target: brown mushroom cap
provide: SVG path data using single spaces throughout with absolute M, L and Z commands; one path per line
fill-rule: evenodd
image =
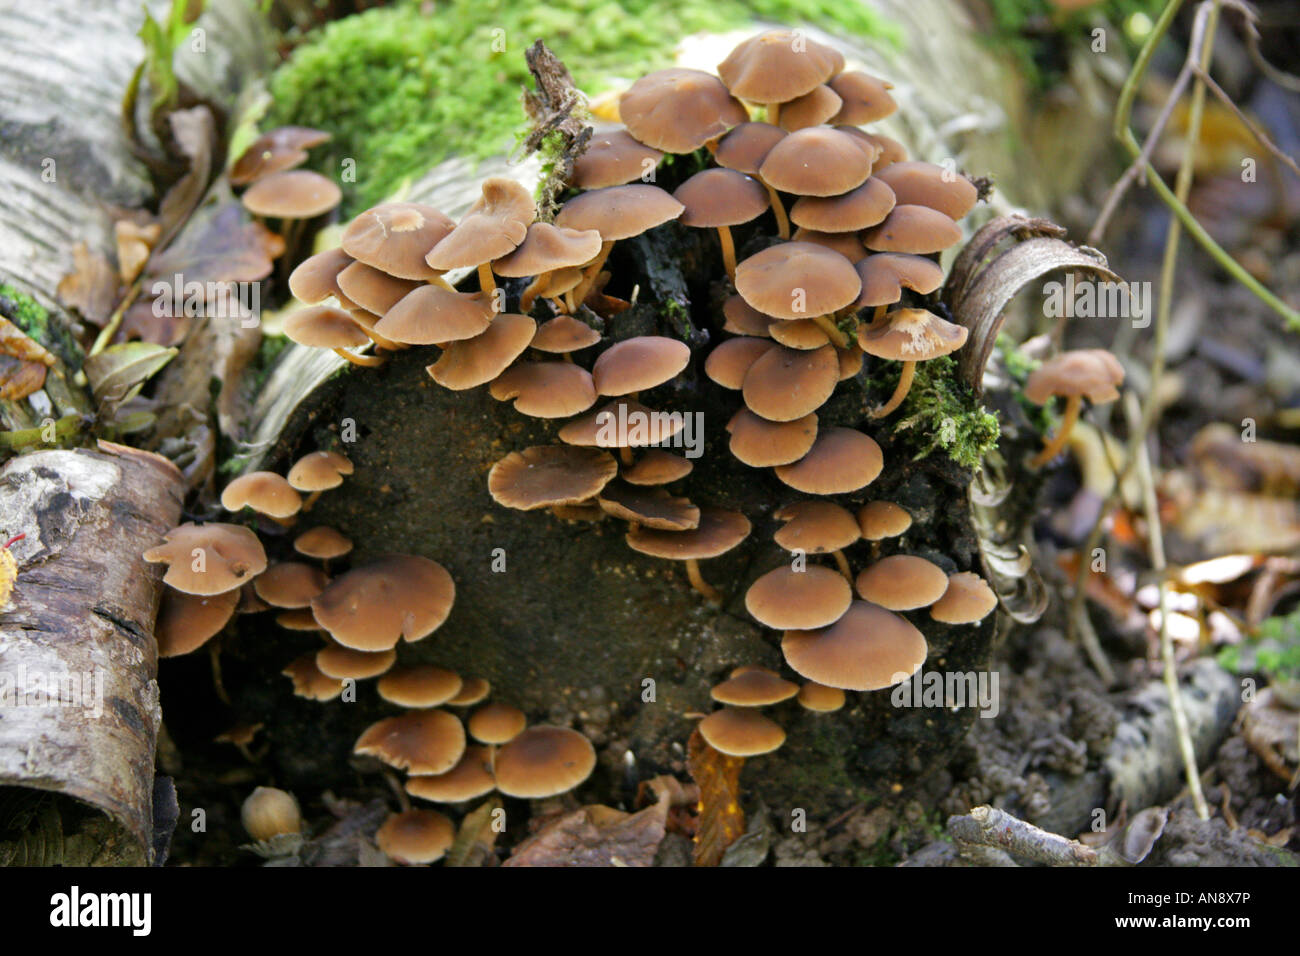
M 790 209 L 790 220 L 800 227 L 827 233 L 853 232 L 873 226 L 883 221 L 896 203 L 894 194 L 888 185 L 879 178 L 871 177 L 861 185 L 842 195 L 826 197 L 804 196 L 797 200 Z
M 306 653 L 295 659 L 281 673 L 291 679 L 295 696 L 321 702 L 332 700 L 340 696 L 344 686 L 343 680 L 325 675 L 316 664 L 314 653 Z
M 348 679 L 359 680 L 372 678 L 384 674 L 392 667 L 396 659 L 396 651 L 391 649 L 371 652 L 361 651 L 345 647 L 331 641 L 315 655 L 316 667 L 325 675 L 337 679 Z
M 457 803 L 481 797 L 493 791 L 497 785 L 491 769 L 492 753 L 489 747 L 469 745 L 461 759 L 452 769 L 443 774 L 430 776 L 416 776 L 408 779 L 405 786 L 406 792 L 415 797 L 439 803 Z
M 865 503 L 858 513 L 857 519 L 863 539 L 877 541 L 901 535 L 912 526 L 912 517 L 906 510 L 894 503 L 885 501 L 873 501 Z
M 865 600 L 891 611 L 911 610 L 931 605 L 941 597 L 948 586 L 948 576 L 940 567 L 921 557 L 901 554 L 882 558 L 860 572 L 856 581 L 857 590 Z
M 813 320 L 778 320 L 771 323 L 769 329 L 772 340 L 787 347 L 802 350 L 807 350 L 820 348 L 828 344 L 830 340 L 826 332 Z
M 685 368 L 690 358 L 690 348 L 683 342 L 663 336 L 637 336 L 619 342 L 604 351 L 593 364 L 592 375 L 597 394 L 608 396 L 619 396 L 650 389 L 671 380 Z
M 376 688 L 381 698 L 389 702 L 405 708 L 418 709 L 437 707 L 449 702 L 461 691 L 464 682 L 458 673 L 431 665 L 413 665 L 389 671 L 378 681 Z
M 768 248 L 740 262 L 737 267 L 735 281 L 737 291 L 749 305 L 764 314 L 786 320 L 816 317 L 833 313 L 853 303 L 860 291 L 861 283 L 852 262 L 843 256 L 818 244 L 803 242 L 786 242 Z
M 796 242 L 813 244 L 837 253 L 851 262 L 855 263 L 867 255 L 867 250 L 856 233 L 850 232 L 823 232 L 800 227 L 796 229 L 791 238 Z
M 907 679 L 921 667 L 928 652 L 924 636 L 907 619 L 865 601 L 854 601 L 848 611 L 831 626 L 816 630 L 792 630 L 784 633 L 782 650 L 788 665 L 801 676 L 828 687 L 857 691 L 871 691 L 886 688 Z
M 429 864 L 441 859 L 454 842 L 456 834 L 454 825 L 450 819 L 435 811 L 420 809 L 413 809 L 390 815 L 375 833 L 376 845 L 385 855 L 398 862 L 409 865 Z
M 888 91 L 893 86 L 888 82 L 859 71 L 845 71 L 831 78 L 827 83 L 843 102 L 837 113 L 827 120 L 831 123 L 858 126 L 874 123 L 891 115 L 897 111 L 897 105 Z
M 659 413 L 635 401 L 619 398 L 567 424 L 560 429 L 558 436 L 566 444 L 591 447 L 612 448 L 633 448 L 664 444 L 684 428 L 685 416 Z M 630 426 L 624 430 L 613 426 L 621 420 Z M 645 428 L 635 427 L 637 422 L 644 423 Z
M 355 261 L 338 272 L 337 283 L 340 290 L 349 302 L 378 316 L 383 315 L 409 293 L 422 286 L 422 282 L 392 276 L 365 263 Z
M 725 300 L 723 308 L 725 321 L 722 330 L 737 335 L 760 337 L 769 337 L 768 329 L 772 319 L 752 307 L 739 295 L 732 295 Z
M 323 632 L 324 630 L 311 613 L 310 608 L 284 610 L 276 615 L 275 620 L 277 625 L 287 630 L 294 631 L 304 631 Z
M 948 624 L 964 624 L 978 622 L 988 615 L 997 606 L 998 598 L 984 579 L 972 572 L 959 572 L 949 576 L 947 589 L 939 600 L 930 607 L 931 619 Z
M 1024 390 L 1025 397 L 1036 404 L 1043 405 L 1053 396 L 1083 396 L 1095 403 L 1112 402 L 1120 396 L 1117 387 L 1124 381 L 1124 369 L 1111 353 L 1100 349 L 1083 349 L 1063 352 L 1047 360 L 1030 374 Z
M 780 110 L 778 122 L 781 128 L 788 131 L 795 131 L 810 127 L 814 127 L 827 121 L 841 110 L 842 100 L 832 87 L 824 84 L 816 87 L 811 91 L 784 104 Z
M 863 142 L 871 146 L 875 153 L 873 172 L 877 172 L 896 162 L 906 161 L 908 157 L 906 149 L 896 140 L 884 135 L 873 133 L 868 133 L 851 126 L 837 126 L 836 129 L 855 135 Z
M 847 610 L 852 600 L 852 591 L 844 577 L 836 571 L 823 566 L 811 565 L 798 572 L 788 565 L 782 565 L 760 576 L 746 592 L 745 604 L 749 614 L 764 625 L 777 629 L 803 629 L 823 627 L 834 622 Z
M 428 251 L 425 260 L 428 266 L 443 271 L 480 265 L 502 257 L 513 251 L 524 241 L 529 227 L 536 215 L 535 202 L 530 191 L 514 180 L 493 176 L 483 182 L 480 197 L 456 227 Z
M 555 354 L 569 353 L 593 346 L 601 341 L 601 334 L 585 323 L 569 315 L 560 315 L 541 324 L 528 346 L 544 352 Z
M 764 668 L 747 668 L 713 687 L 710 693 L 712 698 L 719 703 L 740 707 L 760 707 L 772 705 L 794 697 L 799 691 L 798 685 L 784 679 L 774 672 Z
M 872 173 L 872 163 L 857 140 L 849 134 L 833 128 L 813 127 L 792 132 L 773 146 L 764 159 L 759 171 L 761 178 L 776 189 L 802 196 L 833 196 L 846 193 L 863 184 Z
M 521 362 L 513 365 L 490 383 L 489 392 L 494 399 L 501 401 L 512 401 L 516 411 L 534 418 L 563 418 L 578 414 L 590 408 L 598 397 L 592 374 L 576 364 L 562 361 L 544 361 L 540 362 Z
M 313 171 L 297 169 L 273 173 L 254 182 L 241 196 L 241 202 L 250 213 L 259 216 L 282 219 L 309 219 L 328 212 L 338 206 L 342 197 L 341 189 L 331 180 Z
M 506 507 L 518 510 L 532 510 L 564 504 L 577 504 L 594 496 L 616 475 L 618 467 L 614 457 L 598 449 L 566 445 L 530 447 L 521 452 L 512 452 L 493 465 L 488 477 L 488 489 L 494 500 Z
M 289 276 L 289 287 L 292 294 L 302 302 L 312 305 L 321 303 L 330 296 L 345 296 L 338 284 L 338 275 L 355 261 L 340 249 L 331 249 L 311 256 L 298 265 Z
M 706 376 L 721 387 L 734 390 L 742 389 L 746 375 L 754 363 L 774 347 L 772 339 L 748 336 L 741 336 L 723 341 L 712 350 L 706 359 L 704 368 Z
M 778 29 L 765 32 L 739 43 L 716 69 L 722 81 L 734 96 L 756 103 L 786 103 L 809 92 L 829 79 L 843 61 L 832 49 L 792 30 Z
M 287 476 L 288 483 L 298 491 L 312 492 L 331 489 L 342 485 L 343 477 L 353 474 L 353 463 L 345 456 L 337 452 L 325 450 L 319 450 L 303 456 L 291 468 Z
M 671 531 L 640 526 L 632 528 L 624 538 L 631 549 L 646 555 L 673 560 L 701 560 L 716 557 L 737 547 L 750 534 L 751 524 L 742 513 L 709 507 L 699 508 L 698 526 L 691 530 Z
M 529 347 L 538 328 L 532 317 L 511 313 L 502 313 L 497 316 L 483 333 L 472 338 L 451 343 L 444 351 L 439 360 L 425 368 L 429 375 L 442 386 L 452 390 L 466 390 L 492 381 L 505 372 L 515 360 Z
M 247 506 L 256 512 L 276 518 L 288 518 L 298 513 L 302 505 L 301 497 L 283 476 L 270 471 L 256 471 L 247 473 L 231 481 L 222 492 L 221 503 L 224 510 L 236 512 Z
M 869 485 L 879 474 L 883 467 L 883 455 L 878 444 L 868 436 L 853 429 L 842 427 L 822 428 L 813 446 L 807 455 L 793 464 L 780 466 L 775 469 L 777 477 L 787 485 L 805 493 L 824 495 L 848 493 Z
M 652 172 L 663 158 L 664 152 L 637 141 L 624 127 L 595 133 L 589 141 L 583 153 L 575 159 L 570 184 L 577 188 L 586 190 L 624 184 L 643 178 L 648 172 Z
M 163 593 L 154 630 L 159 657 L 168 658 L 187 654 L 197 649 L 222 630 L 234 614 L 240 599 L 238 588 L 209 596 L 190 595 L 174 589 L 166 589 Z
M 371 341 L 363 329 L 349 313 L 338 308 L 318 305 L 296 310 L 285 318 L 282 329 L 289 339 L 301 345 L 317 348 L 353 348 L 365 345 Z
M 920 205 L 939 211 L 953 220 L 961 219 L 972 210 L 978 199 L 978 189 L 964 176 L 951 172 L 942 166 L 922 161 L 897 161 L 878 172 L 877 178 L 891 187 L 897 197 L 897 203 Z
M 858 342 L 864 352 L 881 358 L 905 361 L 922 361 L 949 354 L 962 347 L 968 338 L 969 330 L 964 327 L 947 321 L 925 309 L 902 308 L 889 312 L 880 321 L 859 327 Z
M 738 225 L 751 221 L 764 213 L 770 206 L 768 193 L 761 183 L 744 173 L 724 168 L 709 168 L 693 175 L 674 191 L 673 196 L 686 208 L 679 221 L 689 227 L 710 228 Z
M 786 132 L 776 125 L 760 122 L 746 122 L 735 127 L 720 140 L 714 154 L 714 159 L 720 166 L 751 175 L 757 175 L 762 162 L 775 144 L 785 138 Z
M 839 381 L 844 381 L 852 378 L 860 372 L 864 363 L 863 354 L 859 349 L 850 348 L 846 349 L 836 349 L 840 367 Z
M 754 709 L 725 707 L 703 718 L 698 726 L 701 736 L 713 749 L 730 756 L 746 758 L 768 753 L 780 749 L 786 738 L 786 734 L 780 726 Z
M 293 544 L 294 550 L 308 557 L 327 560 L 343 556 L 351 551 L 353 547 L 352 541 L 336 529 L 324 526 L 319 526 L 307 530 L 296 537 Z
M 577 731 L 555 726 L 539 725 L 526 729 L 498 751 L 493 765 L 498 789 L 508 796 L 537 799 L 554 796 L 571 790 L 586 780 L 596 766 L 596 753 L 588 739 Z
M 901 300 L 904 287 L 927 296 L 943 284 L 944 276 L 942 268 L 932 260 L 923 256 L 898 253 L 879 253 L 862 258 L 855 266 L 862 281 L 862 290 L 854 305 L 857 309 L 894 304 Z
M 472 338 L 486 331 L 495 316 L 491 298 L 483 295 L 453 292 L 434 285 L 425 285 L 413 290 L 394 305 L 374 327 L 374 331 L 388 340 L 409 345 L 441 344 Z
M 290 609 L 307 607 L 315 596 L 321 592 L 328 583 L 328 579 L 322 571 L 314 566 L 297 562 L 287 561 L 272 565 L 254 580 L 253 585 L 257 596 L 273 607 Z
M 390 649 L 402 638 L 410 642 L 418 641 L 440 627 L 449 614 L 455 598 L 455 584 L 443 566 L 427 558 L 409 555 L 386 555 L 353 569 L 333 580 L 311 603 L 314 616 L 339 643 L 357 650 L 374 651 Z
M 491 690 L 491 685 L 486 679 L 479 677 L 470 677 L 464 679 L 460 690 L 452 699 L 447 702 L 448 706 L 469 706 L 478 703 L 487 697 Z
M 839 379 L 839 361 L 834 348 L 829 345 L 813 350 L 797 350 L 777 345 L 757 359 L 746 372 L 743 384 L 743 395 L 746 406 L 757 415 L 770 421 L 785 422 L 803 418 L 817 409 L 829 399 Z
M 866 231 L 862 237 L 867 248 L 874 251 L 919 254 L 937 253 L 959 242 L 962 236 L 961 230 L 952 219 L 938 211 L 922 205 L 904 204 L 899 202 L 881 223 Z
M 554 219 L 555 226 L 580 231 L 597 230 L 605 242 L 629 238 L 679 217 L 684 210 L 683 205 L 664 190 L 654 185 L 637 183 L 588 191 L 568 200 Z
M 621 467 L 619 477 L 630 485 L 647 486 L 665 485 L 679 480 L 690 474 L 694 466 L 690 460 L 681 456 L 661 449 L 651 448 L 642 454 L 633 465 Z
M 671 68 L 650 73 L 637 80 L 619 99 L 619 115 L 629 134 L 638 141 L 655 149 L 678 154 L 690 153 L 722 135 L 729 129 L 749 119 L 748 113 L 716 76 L 699 70 L 679 68 Z
M 726 426 L 730 434 L 729 447 L 731 454 L 744 464 L 754 467 L 773 467 L 792 463 L 804 457 L 812 447 L 817 437 L 818 419 L 814 413 L 788 422 L 772 422 L 760 417 L 746 408 L 740 408 Z
M 369 726 L 358 739 L 352 751 L 356 754 L 375 757 L 388 765 L 415 775 L 437 775 L 451 770 L 464 754 L 466 747 L 465 730 L 457 716 L 440 710 L 416 710 L 398 716 L 383 719 Z
M 257 137 L 240 155 L 228 170 L 227 177 L 231 185 L 242 186 L 273 173 L 294 168 L 306 161 L 308 157 L 306 150 L 329 141 L 330 133 L 302 126 L 284 126 L 269 131 Z
M 387 202 L 360 213 L 349 225 L 342 236 L 341 247 L 353 258 L 395 278 L 425 281 L 441 275 L 441 270 L 429 266 L 425 260 L 426 254 L 453 230 L 455 223 L 440 210 L 431 206 L 406 202 Z
M 267 561 L 261 542 L 251 530 L 239 525 L 216 523 L 202 524 L 186 523 L 166 532 L 163 543 L 144 552 L 143 559 L 150 563 L 165 563 L 169 567 L 163 578 L 166 584 L 184 593 L 205 596 L 215 595 L 236 589 L 266 569 Z
M 805 683 L 800 689 L 797 698 L 800 705 L 806 709 L 814 712 L 823 713 L 838 711 L 845 705 L 845 694 L 842 689 L 829 687 L 815 682 Z
M 829 501 L 805 500 L 786 505 L 776 511 L 773 516 L 786 524 L 774 534 L 774 542 L 787 551 L 800 550 L 809 554 L 825 553 L 842 549 L 856 542 L 861 537 L 857 520 L 851 512 L 839 505 Z
M 617 518 L 652 528 L 676 531 L 690 530 L 698 526 L 700 519 L 700 509 L 686 498 L 671 495 L 665 489 L 658 487 L 640 487 L 613 480 L 597 496 L 598 503 L 604 512 Z
M 582 230 L 562 228 L 543 222 L 534 222 L 528 228 L 524 240 L 511 252 L 495 261 L 491 267 L 498 275 L 515 278 L 540 275 L 554 270 L 583 265 L 596 257 L 601 247 L 601 234 L 594 229 Z
M 522 710 L 504 703 L 492 702 L 477 708 L 467 721 L 467 728 L 471 736 L 482 744 L 499 745 L 508 743 L 526 728 L 526 716 Z

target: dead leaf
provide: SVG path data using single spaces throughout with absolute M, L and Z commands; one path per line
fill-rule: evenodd
M 496 798 L 491 798 L 463 818 L 457 836 L 444 861 L 445 867 L 465 867 L 485 865 L 491 857 L 497 834 L 492 825 L 493 813 L 502 806 Z
M 159 244 L 165 247 L 178 232 L 202 200 L 212 176 L 212 155 L 217 139 L 216 125 L 209 107 L 201 105 L 169 113 L 167 119 L 175 145 L 188 162 L 188 169 L 168 190 L 162 199 L 159 210 L 159 222 L 161 229 Z
M 160 237 L 161 227 L 156 223 L 138 223 L 128 219 L 119 219 L 114 225 L 119 277 L 125 283 L 130 283 L 140 274 L 148 260 L 152 249 Z
M 562 816 L 519 845 L 503 866 L 613 866 L 644 867 L 652 865 L 660 843 L 664 838 L 669 801 L 664 799 L 643 810 L 630 814 L 600 805 L 590 805 Z
M 260 223 L 254 222 L 236 198 L 226 196 L 222 201 L 207 205 L 196 213 L 191 221 L 171 245 L 156 255 L 149 269 L 150 277 L 170 282 L 179 274 L 188 282 L 251 282 L 263 279 L 271 274 L 273 262 L 284 250 L 283 239 Z
M 687 749 L 687 767 L 700 790 L 699 819 L 695 840 L 695 866 L 716 866 L 720 864 L 728 847 L 745 832 L 745 816 L 740 804 L 739 778 L 745 760 L 721 754 L 708 745 L 696 728 L 689 739 Z
M 25 398 L 44 386 L 47 368 L 56 365 L 55 357 L 11 322 L 0 316 L 0 399 L 16 401 Z
M 1263 690 L 1245 707 L 1241 720 L 1242 734 L 1248 746 L 1274 774 L 1289 783 L 1295 774 L 1295 766 L 1300 763 L 1297 738 L 1300 733 L 1300 713 L 1283 705 L 1271 687 Z
M 73 249 L 74 265 L 73 270 L 61 279 L 56 290 L 58 298 L 64 305 L 77 311 L 87 321 L 97 326 L 103 326 L 111 314 L 118 298 L 119 286 L 118 275 L 111 262 L 101 254 L 91 250 L 85 241 L 79 241 Z
M 144 342 L 130 342 L 110 346 L 85 361 L 84 370 L 95 401 L 113 408 L 134 397 L 148 379 L 159 371 L 178 354 L 178 350 Z

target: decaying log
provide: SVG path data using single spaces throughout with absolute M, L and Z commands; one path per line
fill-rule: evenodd
M 98 450 L 42 451 L 12 459 L 0 473 L 0 526 L 7 535 L 26 535 L 11 547 L 19 570 L 9 602 L 0 613 L 0 787 L 32 788 L 73 798 L 105 813 L 124 835 L 114 854 L 115 862 L 147 862 L 152 856 L 153 827 L 154 745 L 161 716 L 153 625 L 161 588 L 160 574 L 140 558 L 180 516 L 182 476 L 172 464 L 159 456 L 102 442 Z M 0 833 L 0 863 L 6 849 Z

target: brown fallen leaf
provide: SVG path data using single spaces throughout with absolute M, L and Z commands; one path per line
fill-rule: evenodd
M 728 847 L 746 831 L 745 816 L 740 804 L 740 789 L 739 778 L 745 760 L 721 754 L 708 745 L 696 728 L 689 739 L 687 749 L 687 768 L 699 788 L 699 818 L 695 840 L 695 866 L 716 866 L 720 864 Z
M 139 223 L 127 218 L 115 221 L 114 227 L 118 264 L 118 274 L 123 283 L 130 283 L 139 275 L 149 258 L 152 249 L 161 235 L 161 227 L 156 223 Z
M 0 316 L 0 399 L 18 401 L 32 394 L 44 385 L 47 368 L 56 365 L 55 357 L 11 322 Z
M 110 261 L 100 253 L 91 250 L 83 240 L 73 247 L 74 269 L 61 279 L 56 290 L 58 298 L 64 305 L 77 311 L 86 321 L 101 327 L 111 315 L 119 295 L 119 281 L 117 272 Z
M 209 203 L 199 210 L 171 244 L 156 255 L 149 269 L 149 277 L 171 282 L 178 273 L 187 281 L 214 282 L 253 282 L 270 276 L 274 260 L 284 252 L 283 239 L 260 223 L 254 222 L 240 203 L 229 195 L 218 203 Z
M 188 169 L 165 193 L 159 206 L 160 245 L 167 246 L 198 206 L 212 177 L 212 155 L 218 139 L 215 121 L 209 107 L 200 105 L 187 109 L 176 110 L 167 116 L 170 132 L 178 152 L 188 162 Z

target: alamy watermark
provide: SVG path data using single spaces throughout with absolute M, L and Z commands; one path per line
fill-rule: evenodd
M 102 716 L 104 697 L 104 674 L 102 670 L 82 672 L 30 670 L 23 664 L 14 671 L 0 671 L 0 715 L 6 710 L 29 708 L 79 708 L 87 710 L 92 718 L 97 719 Z
M 890 700 L 895 708 L 938 708 L 957 710 L 969 707 L 978 708 L 980 717 L 995 718 L 1000 711 L 999 676 L 998 671 L 960 672 L 920 671 L 893 687 Z
M 620 403 L 617 412 L 601 411 L 595 419 L 598 425 L 597 446 L 609 448 L 644 447 L 652 446 L 685 449 L 684 456 L 690 460 L 702 456 L 704 439 L 704 416 L 702 412 L 691 413 L 632 410 Z
M 1131 320 L 1134 328 L 1145 328 L 1150 325 L 1153 291 L 1151 282 L 1114 282 L 1085 279 L 1080 281 L 1070 272 L 1063 282 L 1053 280 L 1044 284 L 1044 314 L 1050 318 L 1106 318 Z
M 152 310 L 156 318 L 193 317 L 205 317 L 219 319 L 237 319 L 243 328 L 256 328 L 261 322 L 260 282 L 232 281 L 186 281 L 181 273 L 175 273 L 171 279 L 159 279 L 153 282 L 149 292 L 153 297 Z

